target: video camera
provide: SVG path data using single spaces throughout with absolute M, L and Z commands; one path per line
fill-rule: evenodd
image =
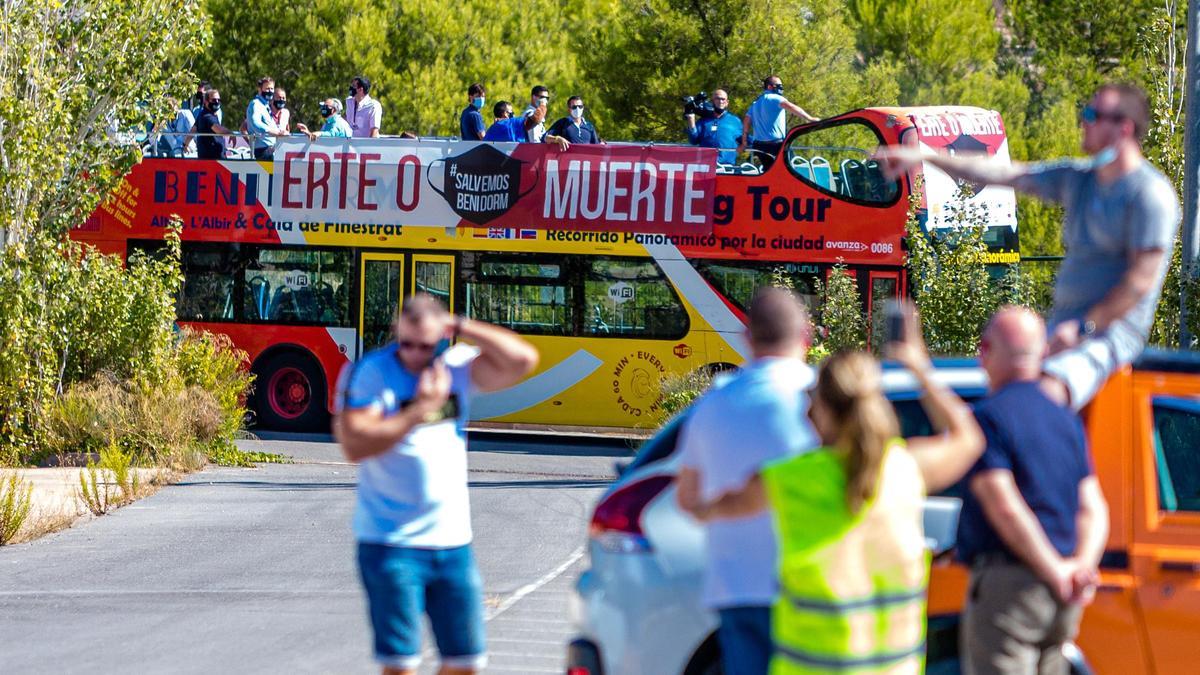
M 693 96 L 686 96 L 682 98 L 684 105 L 684 115 L 697 115 L 702 119 L 706 119 L 712 117 L 715 113 L 714 107 L 706 92 L 702 91 Z

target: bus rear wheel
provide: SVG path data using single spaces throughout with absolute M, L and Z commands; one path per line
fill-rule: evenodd
M 295 431 L 328 431 L 329 426 L 324 379 L 320 369 L 312 359 L 295 353 L 281 353 L 268 358 L 255 368 L 256 412 L 259 426 L 265 429 Z

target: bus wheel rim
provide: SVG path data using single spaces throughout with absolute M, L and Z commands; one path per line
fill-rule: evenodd
M 268 403 L 272 411 L 280 417 L 288 419 L 294 419 L 301 416 L 308 408 L 312 401 L 311 385 L 308 379 L 302 371 L 293 367 L 284 367 L 273 373 L 267 385 Z

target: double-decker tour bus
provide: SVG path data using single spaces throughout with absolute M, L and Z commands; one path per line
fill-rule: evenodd
M 530 338 L 542 355 L 534 374 L 508 390 L 480 396 L 470 408 L 475 424 L 630 428 L 655 424 L 663 378 L 706 368 L 734 366 L 746 359 L 743 310 L 755 289 L 785 275 L 808 302 L 817 305 L 816 286 L 840 262 L 856 280 L 872 327 L 882 301 L 905 294 L 903 239 L 915 175 L 889 182 L 871 156 L 880 145 L 906 144 L 941 151 L 973 151 L 1008 159 L 1003 123 L 998 113 L 976 108 L 865 108 L 790 130 L 780 158 L 763 171 L 760 164 L 719 165 L 713 149 L 638 144 L 576 145 L 565 151 L 542 145 L 394 139 L 280 139 L 273 161 L 145 158 L 72 237 L 115 255 L 159 248 L 172 217 L 181 218 L 183 283 L 176 306 L 179 324 L 225 334 L 249 355 L 257 380 L 251 403 L 261 427 L 304 430 L 327 428 L 338 372 L 364 352 L 385 343 L 400 300 L 417 291 L 435 294 L 461 315 L 506 326 Z M 998 263 L 1018 256 L 1013 192 L 990 187 L 974 194 L 989 209 L 989 244 Z M 928 231 L 950 226 L 945 207 L 958 187 L 943 174 L 925 166 L 922 221 Z

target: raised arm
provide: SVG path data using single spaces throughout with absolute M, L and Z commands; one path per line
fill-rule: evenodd
M 928 162 L 955 179 L 973 183 L 1014 187 L 1029 170 L 1028 165 L 1017 163 L 1003 164 L 982 155 L 950 155 L 941 153 L 923 154 L 920 149 L 912 147 L 890 146 L 881 148 L 873 157 L 880 163 L 885 175 L 890 179 L 896 179 L 923 162 Z
M 786 100 L 781 101 L 781 107 L 785 110 L 803 119 L 808 122 L 815 122 L 820 121 L 820 119 L 811 115 L 798 105 L 785 99 Z
M 447 402 L 451 388 L 451 376 L 444 364 L 439 363 L 421 373 L 412 402 L 395 414 L 386 417 L 378 405 L 345 410 L 335 418 L 333 426 L 334 436 L 340 444 L 347 459 L 356 462 L 384 453 L 406 436 L 432 413 L 436 413 Z
M 921 403 L 939 435 L 908 439 L 908 448 L 920 468 L 928 491 L 937 492 L 957 482 L 974 464 L 983 452 L 985 439 L 968 406 L 946 386 L 933 379 L 933 366 L 923 339 L 919 320 L 910 304 L 904 307 L 904 335 L 902 340 L 890 342 L 887 347 L 889 355 L 907 367 L 915 377 L 922 392 Z
M 484 392 L 502 389 L 515 383 L 534 369 L 538 362 L 538 353 L 536 349 L 513 331 L 497 326 L 456 316 L 458 336 L 480 348 L 480 355 L 471 363 L 471 378 L 476 387 Z

